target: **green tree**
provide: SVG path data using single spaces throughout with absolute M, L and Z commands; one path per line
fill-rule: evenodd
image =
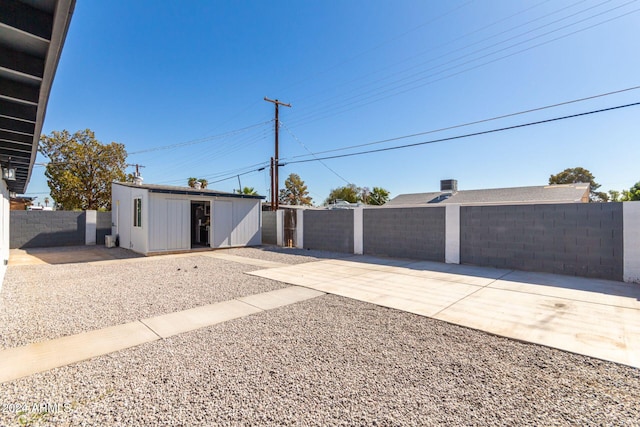
M 362 188 L 358 187 L 354 184 L 349 184 L 345 186 L 332 189 L 329 195 L 325 201 L 325 204 L 328 205 L 336 202 L 336 200 L 342 200 L 351 203 L 356 203 L 362 200 Z
M 116 181 L 125 181 L 127 176 L 125 172 L 127 153 L 123 144 L 113 142 L 109 144 L 103 144 L 95 138 L 94 132 L 88 129 L 70 134 L 67 130 L 59 131 L 54 131 L 49 135 L 41 135 L 38 151 L 49 160 L 45 172 L 51 195 L 57 204 L 68 210 L 75 209 L 88 210 L 111 209 L 111 182 Z
M 609 197 L 609 201 L 612 202 L 620 202 L 621 200 L 621 193 L 618 191 L 614 190 L 610 190 L 608 191 Z
M 551 175 L 549 179 L 549 184 L 561 184 L 584 183 L 590 184 L 590 198 L 592 201 L 603 202 L 608 201 L 609 197 L 607 193 L 603 192 L 599 192 L 595 191 L 601 186 L 595 180 L 595 178 L 590 171 L 581 167 L 577 167 L 573 168 L 568 168 L 561 172 L 555 175 Z
M 373 189 L 370 193 L 367 202 L 367 204 L 380 206 L 384 204 L 389 201 L 389 195 L 390 195 L 389 191 L 383 188 L 379 187 L 373 187 Z
M 620 201 L 640 201 L 640 181 L 633 186 L 628 190 L 623 190 L 623 194 Z
M 279 199 L 279 203 L 285 205 L 293 205 L 312 206 L 312 199 L 309 195 L 308 189 L 304 182 L 299 175 L 292 173 L 287 178 L 284 183 L 285 188 L 280 190 Z

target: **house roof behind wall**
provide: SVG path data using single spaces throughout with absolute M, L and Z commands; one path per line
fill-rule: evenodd
M 141 188 L 153 193 L 175 194 L 214 197 L 243 198 L 246 199 L 264 199 L 266 196 L 254 195 L 249 195 L 233 193 L 223 192 L 215 190 L 203 189 L 197 189 L 189 187 L 170 186 L 151 184 L 145 184 L 139 185 L 132 183 L 114 182 L 114 184 L 127 187 L 136 188 Z
M 434 192 L 407 194 L 399 195 L 383 206 L 419 205 L 448 204 L 522 204 L 545 203 L 574 203 L 587 202 L 589 198 L 589 184 L 581 183 L 570 184 L 505 188 L 472 190 L 464 190 L 453 192 Z

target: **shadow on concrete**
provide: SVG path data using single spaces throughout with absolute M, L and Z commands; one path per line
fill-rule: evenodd
M 633 298 L 640 301 L 640 284 L 609 280 L 539 272 L 533 272 L 514 270 L 501 280 L 517 283 L 539 286 L 547 286 L 557 288 L 603 294 L 628 298 Z
M 12 249 L 10 255 L 9 265 L 13 265 L 56 264 L 83 263 L 110 260 L 140 258 L 145 256 L 119 247 L 115 248 L 107 248 L 103 246 L 66 246 L 64 247 L 30 248 L 22 249 Z
M 307 249 L 286 247 L 282 247 L 265 243 L 261 246 L 252 247 L 252 249 L 268 252 L 311 257 L 322 259 L 345 259 L 354 257 L 353 254 L 334 252 L 312 249 Z
M 393 258 L 379 256 L 346 254 L 326 251 L 285 248 L 274 246 L 261 246 L 260 250 L 304 256 L 310 256 L 322 259 L 347 259 L 351 262 L 398 267 L 415 271 L 429 271 L 491 279 L 495 281 L 518 283 L 531 286 L 530 291 L 542 294 L 546 293 L 541 289 L 546 286 L 561 289 L 580 291 L 635 299 L 640 301 L 640 284 L 609 280 L 541 272 L 535 272 L 462 264 L 449 264 L 433 261 L 422 261 L 413 259 Z

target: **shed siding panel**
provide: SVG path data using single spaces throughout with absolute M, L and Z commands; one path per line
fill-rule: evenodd
M 190 236 L 189 230 L 190 218 L 189 212 L 190 206 L 190 202 L 186 200 L 175 200 L 169 199 L 167 202 L 167 206 L 166 229 L 168 245 L 167 250 L 175 250 L 190 249 L 190 244 L 189 240 Z
M 189 200 L 169 199 L 158 197 L 151 197 L 149 217 L 150 215 L 150 227 L 149 231 L 150 251 L 179 250 L 190 249 L 189 236 L 190 238 L 189 229 L 190 220 L 189 211 Z
M 162 231 L 162 227 L 163 217 L 166 213 L 166 200 L 152 197 L 150 203 L 150 233 L 149 238 L 150 246 L 149 244 L 150 251 L 155 251 L 164 250 L 168 247 L 167 240 L 167 233 Z
M 213 247 L 217 248 L 228 247 L 231 245 L 231 236 L 233 228 L 233 207 L 232 202 L 226 201 L 214 201 L 213 206 L 212 220 L 213 226 Z
M 233 202 L 233 224 L 235 224 L 231 238 L 231 244 L 234 246 L 259 245 L 261 240 L 259 224 L 260 220 L 260 205 L 252 201 L 239 200 Z

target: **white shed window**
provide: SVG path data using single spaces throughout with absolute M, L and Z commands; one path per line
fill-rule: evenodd
M 142 199 L 140 198 L 135 198 L 134 201 L 134 210 L 133 217 L 134 221 L 133 226 L 136 227 L 142 227 Z

